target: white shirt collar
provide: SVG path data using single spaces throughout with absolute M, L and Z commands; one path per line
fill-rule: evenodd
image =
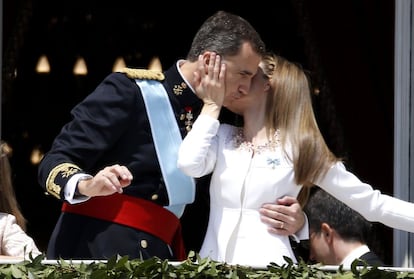
M 350 252 L 344 259 L 341 264 L 343 264 L 343 267 L 347 267 L 349 268 L 354 260 L 361 257 L 364 254 L 370 251 L 370 250 L 367 245 L 363 245 L 359 247 Z
M 176 66 L 180 75 L 182 78 L 190 88 L 194 94 L 195 90 L 192 87 L 191 85 L 181 72 L 180 65 L 181 65 L 187 60 L 181 59 L 177 61 Z

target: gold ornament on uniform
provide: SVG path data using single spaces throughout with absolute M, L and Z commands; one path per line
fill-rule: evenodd
M 62 178 L 67 178 L 81 170 L 79 167 L 73 164 L 69 163 L 63 163 L 53 168 L 48 177 L 46 181 L 46 187 L 47 193 L 52 195 L 58 198 L 60 198 L 60 194 L 62 187 L 61 185 L 56 184 L 56 180 L 59 176 Z
M 178 95 L 182 95 L 182 92 L 187 88 L 187 84 L 184 82 L 182 82 L 182 83 L 178 85 L 174 85 L 173 90 L 174 94 L 178 96 Z
M 160 71 L 156 70 L 140 69 L 128 68 L 124 68 L 121 72 L 125 73 L 129 78 L 139 79 L 156 80 L 161 81 L 165 79 L 164 74 Z
M 194 116 L 192 112 L 192 107 L 187 106 L 186 108 L 185 106 L 185 111 L 186 111 L 185 115 L 185 119 L 186 131 L 188 132 L 192 129 L 193 121 Z

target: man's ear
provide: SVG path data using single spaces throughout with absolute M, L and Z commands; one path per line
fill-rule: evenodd
M 210 61 L 210 57 L 212 52 L 210 51 L 206 51 L 202 54 L 203 58 L 203 61 L 205 65 L 209 65 Z
M 333 240 L 333 228 L 330 227 L 329 224 L 325 223 L 322 223 L 321 226 L 321 231 L 322 235 L 327 241 L 327 242 L 331 243 Z

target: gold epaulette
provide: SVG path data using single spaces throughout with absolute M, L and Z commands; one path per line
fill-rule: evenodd
M 140 79 L 146 79 L 162 81 L 165 78 L 163 73 L 161 71 L 144 69 L 126 68 L 124 68 L 121 72 L 125 73 L 129 78 Z

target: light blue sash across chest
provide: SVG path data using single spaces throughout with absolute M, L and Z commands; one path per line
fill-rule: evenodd
M 182 215 L 186 204 L 193 202 L 195 197 L 195 186 L 194 179 L 186 175 L 177 168 L 177 164 L 178 150 L 182 140 L 178 125 L 166 91 L 159 81 L 149 80 L 143 80 L 135 79 L 136 83 L 141 89 L 142 94 L 150 124 L 155 147 L 162 174 L 166 187 L 169 199 L 169 204 L 166 208 L 175 214 L 179 219 Z

